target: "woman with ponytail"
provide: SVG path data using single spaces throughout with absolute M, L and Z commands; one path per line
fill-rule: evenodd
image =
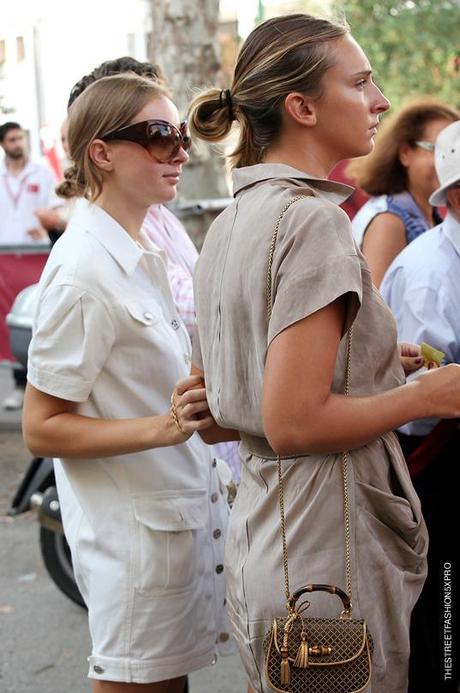
M 209 406 L 216 423 L 201 434 L 209 442 L 238 434 L 243 465 L 242 481 L 231 513 L 225 565 L 228 588 L 228 612 L 251 685 L 257 693 L 272 691 L 264 672 L 263 639 L 274 617 L 285 614 L 277 457 L 281 458 L 291 590 L 309 583 L 326 583 L 348 590 L 345 570 L 342 462 L 342 451 L 350 451 L 348 475 L 353 616 L 366 619 L 374 640 L 371 693 L 404 693 L 407 689 L 410 614 L 425 580 L 427 536 L 417 497 L 393 429 L 410 420 L 432 415 L 455 417 L 460 414 L 460 366 L 450 365 L 405 384 L 393 318 L 372 283 L 366 262 L 354 244 L 348 217 L 338 206 L 352 190 L 327 178 L 336 162 L 370 153 L 381 115 L 390 105 L 373 81 L 369 61 L 346 27 L 306 15 L 297 14 L 270 19 L 254 29 L 241 48 L 229 90 L 207 89 L 192 101 L 189 120 L 193 135 L 209 142 L 219 142 L 236 126 L 238 142 L 231 156 L 235 200 L 211 225 L 199 259 L 195 279 L 198 330 L 193 346 L 193 372 L 205 379 Z M 338 617 L 335 600 L 312 599 L 306 617 Z M 422 363 L 416 346 L 404 364 L 414 370 Z M 345 392 L 346 370 L 351 388 Z
M 38 304 L 31 346 L 23 422 L 25 441 L 34 455 L 54 457 L 57 484 L 65 532 L 71 551 L 76 580 L 87 606 L 93 648 L 88 665 L 94 693 L 119 693 L 141 691 L 148 693 L 184 693 L 187 673 L 213 663 L 216 652 L 231 648 L 225 640 L 224 583 L 221 567 L 227 510 L 208 448 L 192 433 L 205 429 L 210 423 L 204 390 L 198 377 L 189 375 L 191 345 L 170 291 L 164 256 L 140 229 L 149 206 L 172 201 L 191 142 L 186 128 L 163 86 L 133 74 L 101 78 L 76 99 L 69 112 L 69 145 L 72 162 L 58 191 L 62 197 L 80 197 L 66 231 L 53 248 L 40 281 Z

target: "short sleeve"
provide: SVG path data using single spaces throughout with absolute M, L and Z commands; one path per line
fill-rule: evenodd
M 112 321 L 108 310 L 100 299 L 77 287 L 60 285 L 48 288 L 41 296 L 35 322 L 33 336 L 29 349 L 28 360 L 28 381 L 39 390 L 51 395 L 71 401 L 82 402 L 87 400 L 96 379 L 104 366 L 113 345 L 115 333 Z
M 273 259 L 272 274 L 272 311 L 268 334 L 268 344 L 286 328 L 325 307 L 341 296 L 348 295 L 347 315 L 344 331 L 353 323 L 362 301 L 362 285 L 361 264 L 352 235 L 350 222 L 343 210 L 318 198 L 309 198 L 293 205 L 287 212 L 281 223 Z

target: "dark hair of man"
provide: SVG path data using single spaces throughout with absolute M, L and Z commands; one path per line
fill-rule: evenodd
M 116 59 L 103 62 L 90 73 L 82 77 L 74 86 L 71 90 L 67 106 L 68 109 L 79 95 L 91 84 L 103 77 L 132 72 L 142 77 L 150 78 L 162 85 L 165 85 L 166 81 L 162 71 L 158 65 L 147 62 L 141 62 L 129 56 L 124 56 Z
M 5 123 L 0 126 L 0 142 L 1 144 L 4 140 L 7 134 L 10 130 L 22 129 L 20 124 L 16 122 L 10 121 Z

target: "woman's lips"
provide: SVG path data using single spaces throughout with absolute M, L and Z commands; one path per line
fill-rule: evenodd
M 164 177 L 170 182 L 176 184 L 178 183 L 180 178 L 180 173 L 178 172 L 174 172 L 176 173 L 164 174 L 163 178 Z

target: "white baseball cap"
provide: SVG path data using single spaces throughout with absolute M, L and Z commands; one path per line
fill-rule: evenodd
M 433 192 L 429 199 L 430 204 L 434 206 L 444 206 L 446 203 L 446 192 L 449 187 L 460 180 L 460 121 L 456 121 L 442 130 L 438 136 L 435 145 L 435 166 L 437 175 L 441 186 Z

